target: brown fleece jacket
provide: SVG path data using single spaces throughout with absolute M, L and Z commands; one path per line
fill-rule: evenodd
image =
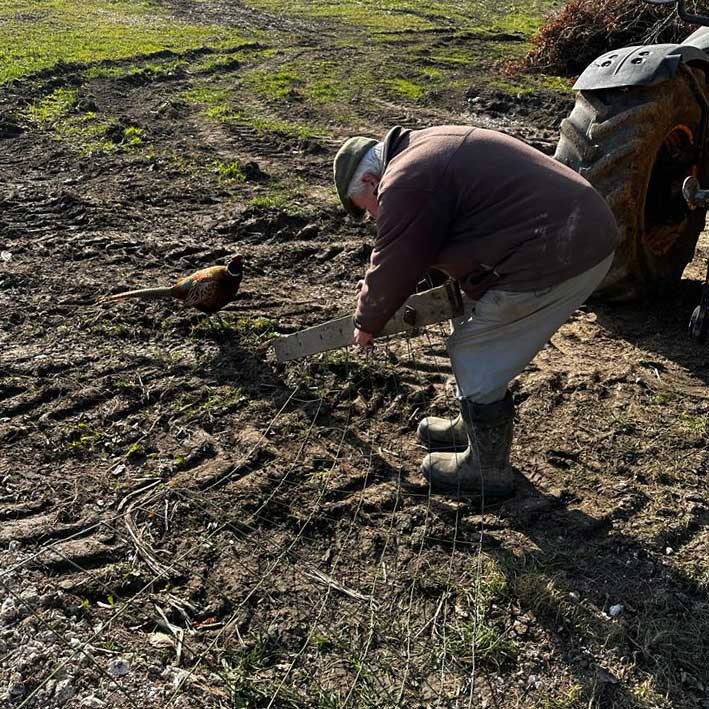
M 618 239 L 615 218 L 604 200 L 585 179 L 567 167 L 518 140 L 495 131 L 465 126 L 444 126 L 414 131 L 394 127 L 385 138 L 385 167 L 378 191 L 377 237 L 357 305 L 355 324 L 362 330 L 375 335 L 414 291 L 422 275 L 431 268 L 438 268 L 457 280 L 471 297 L 481 297 L 473 285 L 493 268 L 500 274 L 493 287 L 504 291 L 534 291 L 554 286 L 593 267 L 613 252 Z

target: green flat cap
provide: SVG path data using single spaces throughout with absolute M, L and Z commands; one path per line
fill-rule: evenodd
M 347 190 L 354 175 L 361 161 L 369 150 L 379 142 L 374 139 L 361 136 L 356 136 L 348 139 L 341 147 L 335 157 L 333 165 L 335 186 L 340 200 L 346 211 L 354 218 L 360 220 L 364 215 L 364 211 L 355 206 L 351 199 L 347 198 Z

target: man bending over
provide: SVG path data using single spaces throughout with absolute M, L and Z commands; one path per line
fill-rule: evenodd
M 356 136 L 343 143 L 334 160 L 335 184 L 342 204 L 350 215 L 359 220 L 367 213 L 376 220 L 377 234 L 369 266 L 360 289 L 354 319 L 354 341 L 365 348 L 415 289 L 420 278 L 433 267 L 458 281 L 464 293 L 465 314 L 455 321 L 447 345 L 457 386 L 461 414 L 451 421 L 428 416 L 420 422 L 417 435 L 430 452 L 421 465 L 433 491 L 469 494 L 508 495 L 514 490 L 509 459 L 513 427 L 514 406 L 508 385 L 601 282 L 610 268 L 618 237 L 615 218 L 602 197 L 577 173 L 520 141 L 498 132 L 469 126 L 440 126 L 422 130 L 390 129 L 383 141 Z

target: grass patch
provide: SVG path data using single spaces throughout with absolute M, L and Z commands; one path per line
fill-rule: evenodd
M 574 684 L 564 691 L 564 693 L 554 697 L 544 699 L 541 705 L 542 709 L 575 709 L 580 706 L 582 706 L 581 701 L 584 696 L 584 691 L 582 685 L 578 684 Z
M 241 388 L 229 385 L 214 387 L 210 387 L 203 390 L 186 392 L 171 403 L 169 408 L 175 413 L 190 416 L 205 413 L 222 415 L 236 410 L 242 406 L 246 400 Z M 174 460 L 179 464 L 184 464 L 185 460 L 184 456 L 178 455 Z
M 233 339 L 238 339 L 249 346 L 254 346 L 268 343 L 276 334 L 276 322 L 270 318 L 262 317 L 244 317 L 233 320 L 220 317 L 206 317 L 199 320 L 192 328 L 190 332 L 191 337 L 197 339 L 207 338 L 216 340 Z
M 263 669 L 271 665 L 276 660 L 273 656 L 272 642 L 267 638 L 259 638 L 250 648 L 237 652 L 228 652 L 221 657 L 217 673 L 221 678 L 229 693 L 231 706 L 244 708 L 259 705 L 269 697 L 268 689 L 261 686 L 257 676 Z
M 218 176 L 220 180 L 228 182 L 243 182 L 246 180 L 246 176 L 238 161 L 234 161 L 226 163 L 221 161 L 215 161 L 212 166 L 214 173 Z
M 137 332 L 137 328 L 124 323 L 114 322 L 114 316 L 108 312 L 105 317 L 96 322 L 91 328 L 92 333 L 110 338 L 134 339 Z
M 509 634 L 509 629 L 502 619 L 495 618 L 492 609 L 503 601 L 508 594 L 507 580 L 500 567 L 493 559 L 485 556 L 479 578 L 476 569 L 472 575 L 470 584 L 464 584 L 457 588 L 457 597 L 456 606 L 462 619 L 450 623 L 450 651 L 455 660 L 466 666 L 479 663 L 497 670 L 516 660 L 519 652 L 519 645 Z
M 287 190 L 280 190 L 276 189 L 271 191 L 267 194 L 262 194 L 252 197 L 248 202 L 248 206 L 257 208 L 268 209 L 286 210 L 293 205 L 298 196 Z
M 280 137 L 290 140 L 308 140 L 329 134 L 344 124 L 361 124 L 363 111 L 374 100 L 395 100 L 417 104 L 435 98 L 441 91 L 461 93 L 469 85 L 473 67 L 510 57 L 511 51 L 522 56 L 528 45 L 524 42 L 477 39 L 478 33 L 485 37 L 496 31 L 526 36 L 541 23 L 544 12 L 554 2 L 527 2 L 503 9 L 487 1 L 471 10 L 469 3 L 460 2 L 427 4 L 424 9 L 421 2 L 346 2 L 340 3 L 254 0 L 253 7 L 298 14 L 316 21 L 331 20 L 338 28 L 329 53 L 305 51 L 300 48 L 282 48 L 275 64 L 264 69 L 262 59 L 275 57 L 277 49 L 260 47 L 228 56 L 238 59 L 239 83 L 199 83 L 183 95 L 186 101 L 202 105 L 205 116 L 224 125 L 255 130 L 259 135 Z M 532 91 L 541 84 L 541 77 L 525 77 L 517 82 L 501 79 L 500 89 L 513 94 Z M 416 31 L 424 27 L 438 30 L 440 34 L 422 36 Z M 268 197 L 267 206 L 279 206 L 283 203 Z M 557 88 L 551 76 L 543 88 Z M 296 110 L 300 120 L 293 120 L 293 109 L 301 106 L 306 110 Z M 264 197 L 256 195 L 259 204 Z
M 203 114 L 210 119 L 227 125 L 239 123 L 242 119 L 242 114 L 232 108 L 230 101 L 232 94 L 231 90 L 217 86 L 202 84 L 197 84 L 182 94 L 181 98 L 192 104 L 201 106 Z
M 305 83 L 304 79 L 299 73 L 292 69 L 286 69 L 276 72 L 272 72 L 264 70 L 257 70 L 250 72 L 247 78 L 248 83 L 256 93 L 275 99 L 280 99 L 288 97 L 291 92 Z
M 144 133 L 142 129 L 135 126 L 130 125 L 121 129 L 122 131 L 122 137 L 119 143 L 126 149 L 128 149 L 140 147 L 143 143 L 143 135 Z
M 405 98 L 413 100 L 418 100 L 424 95 L 426 91 L 421 85 L 411 80 L 403 78 L 395 78 L 387 81 L 386 84 L 395 93 Z
M 137 442 L 130 445 L 126 452 L 125 457 L 128 460 L 135 460 L 140 458 L 145 455 L 145 450 L 143 445 Z
M 197 58 L 190 64 L 190 70 L 196 74 L 207 74 L 238 69 L 243 65 L 265 60 L 275 55 L 278 50 L 255 42 L 249 42 L 234 48 L 223 49 L 216 53 L 207 54 Z
M 238 320 L 236 324 L 236 328 L 241 338 L 253 346 L 267 345 L 277 336 L 275 320 L 265 317 L 255 317 L 251 318 L 245 317 Z
M 102 117 L 88 105 L 83 107 L 75 89 L 59 88 L 36 102 L 27 110 L 26 117 L 29 124 L 54 132 L 56 139 L 65 142 L 80 153 L 85 155 L 106 154 L 122 151 L 133 151 L 144 145 L 144 133 L 141 128 L 113 119 Z
M 63 448 L 68 451 L 77 452 L 83 452 L 88 451 L 101 444 L 108 438 L 106 433 L 84 422 L 80 422 L 71 426 L 66 433 Z
M 275 135 L 283 137 L 302 140 L 316 138 L 319 134 L 313 126 L 295 123 L 290 121 L 267 115 L 242 103 L 239 109 L 234 107 L 238 100 L 231 90 L 225 88 L 203 85 L 198 85 L 182 94 L 182 98 L 190 103 L 201 105 L 205 116 L 210 119 L 228 126 L 253 128 L 260 135 Z
M 324 1 L 294 0 L 248 0 L 247 5 L 277 11 L 287 11 L 315 20 L 325 20 L 354 26 L 369 32 L 391 33 L 408 31 L 412 32 L 445 28 L 461 30 L 483 30 L 531 35 L 540 25 L 548 8 L 560 5 L 552 0 L 530 0 L 514 3 L 495 3 L 490 0 L 473 3 L 463 0 L 433 0 L 424 4 L 415 0 L 343 0 L 337 3 Z
M 193 25 L 181 22 L 155 3 L 144 0 L 45 0 L 41 3 L 32 3 L 34 11 L 28 12 L 27 0 L 0 0 L 0 84 L 24 77 L 63 63 L 95 64 L 107 60 L 118 60 L 167 50 L 179 52 L 204 46 L 223 47 L 247 42 L 242 36 L 231 28 L 212 25 Z
M 689 431 L 700 434 L 709 431 L 709 416 L 703 415 L 693 415 L 686 413 L 684 413 L 679 416 L 678 424 L 680 428 Z
M 56 124 L 61 120 L 69 116 L 73 111 L 77 103 L 78 97 L 78 93 L 76 90 L 64 88 L 58 88 L 50 95 L 29 107 L 28 112 L 28 116 L 31 121 L 36 124 L 44 127 L 48 127 Z
M 269 180 L 267 185 L 255 185 L 254 194 L 248 202 L 248 206 L 264 209 L 283 211 L 293 214 L 301 213 L 308 198 L 310 187 L 304 179 L 290 176 L 279 179 L 275 178 Z

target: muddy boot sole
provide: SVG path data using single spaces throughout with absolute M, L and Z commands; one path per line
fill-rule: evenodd
M 482 498 L 480 497 L 499 499 L 513 497 L 515 493 L 514 483 L 509 486 L 503 486 L 485 485 L 484 490 L 479 486 L 467 486 L 462 483 L 457 485 L 436 481 L 434 482 L 427 479 L 429 483 L 430 489 L 432 494 L 440 494 L 450 496 Z M 422 474 L 425 478 L 426 476 L 422 469 Z

